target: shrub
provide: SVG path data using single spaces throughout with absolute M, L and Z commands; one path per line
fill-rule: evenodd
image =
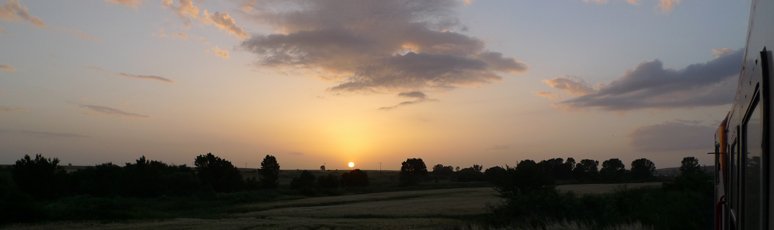
M 369 183 L 368 175 L 363 171 L 359 169 L 355 169 L 349 172 L 348 172 L 341 175 L 341 184 L 346 187 L 363 187 L 368 185 Z
M 239 170 L 228 161 L 220 158 L 210 153 L 209 154 L 197 156 L 195 162 L 197 174 L 203 185 L 208 186 L 217 192 L 232 192 L 241 188 L 243 182 Z

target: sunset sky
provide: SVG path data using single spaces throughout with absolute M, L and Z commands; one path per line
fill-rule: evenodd
M 41 153 L 77 166 L 109 162 L 124 164 L 142 156 L 170 163 L 191 165 L 195 156 L 210 152 L 233 162 L 237 167 L 257 167 L 265 154 L 274 154 L 284 169 L 313 168 L 345 169 L 351 160 L 364 169 L 397 169 L 405 158 L 420 157 L 429 165 L 512 165 L 523 159 L 541 160 L 555 157 L 604 160 L 617 157 L 627 163 L 642 157 L 653 160 L 658 167 L 675 167 L 684 156 L 698 156 L 702 164 L 711 164 L 714 130 L 731 107 L 746 38 L 750 0 L 528 0 L 508 1 L 486 0 L 217 0 L 106 0 L 48 1 L 0 0 L 0 164 L 11 164 L 25 154 Z

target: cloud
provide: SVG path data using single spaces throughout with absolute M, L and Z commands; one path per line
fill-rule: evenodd
M 4 106 L 0 106 L 0 113 L 9 112 L 14 112 L 23 111 L 23 109 L 18 107 L 12 107 Z
M 502 151 L 510 149 L 510 146 L 508 145 L 493 145 L 495 146 L 491 146 L 486 150 L 493 151 Z
M 718 58 L 725 55 L 732 53 L 735 50 L 728 48 L 714 48 L 716 49 L 712 49 L 713 56 L 716 58 Z
M 116 73 L 116 75 L 124 77 L 137 79 L 146 80 L 150 80 L 159 81 L 167 83 L 174 83 L 174 81 L 170 79 L 164 77 L 153 75 L 142 75 L 123 73 Z
M 277 32 L 265 35 L 255 35 L 241 44 L 243 48 L 257 55 L 260 65 L 279 68 L 307 69 L 318 77 L 336 82 L 329 90 L 336 92 L 384 92 L 391 93 L 422 90 L 430 88 L 443 89 L 452 89 L 457 87 L 488 83 L 500 80 L 503 74 L 523 73 L 527 68 L 526 64 L 492 51 L 486 50 L 484 42 L 479 39 L 456 32 L 464 29 L 453 13 L 453 9 L 462 2 L 457 1 L 435 0 L 420 1 L 398 0 L 394 1 L 374 0 L 321 0 L 313 1 L 293 0 L 289 1 L 267 0 L 253 4 L 249 14 L 256 20 L 268 24 Z
M 51 29 L 53 30 L 64 33 L 71 36 L 87 41 L 92 41 L 97 42 L 101 40 L 101 39 L 91 34 L 85 32 L 81 30 L 69 28 L 60 27 L 56 27 Z
M 177 5 L 174 4 L 174 0 L 162 0 L 162 4 L 167 7 L 175 11 L 178 16 L 188 25 L 191 23 L 192 19 L 198 19 L 199 17 L 200 10 L 198 6 L 194 5 L 192 0 L 179 0 Z
M 413 99 L 413 100 L 408 101 L 404 101 L 392 106 L 382 107 L 379 108 L 379 110 L 390 110 L 395 109 L 402 106 L 410 105 L 424 102 L 429 101 L 436 101 L 435 99 L 431 99 L 426 96 L 427 95 L 422 92 L 418 91 L 413 91 L 409 92 L 402 92 L 398 94 L 399 97 Z
M 587 84 L 587 83 L 582 80 L 578 79 L 574 79 L 567 77 L 561 77 L 542 81 L 552 88 L 563 90 L 567 92 L 572 95 L 579 96 L 585 95 L 594 92 L 594 89 Z
M 204 22 L 207 24 L 212 24 L 216 26 L 216 27 L 220 29 L 228 32 L 232 35 L 240 39 L 245 39 L 249 36 L 247 32 L 236 24 L 236 21 L 228 13 L 216 12 L 211 14 L 206 10 L 204 10 Z
M 38 138 L 85 138 L 89 136 L 78 134 L 72 133 L 52 132 L 38 131 L 24 130 L 4 129 L 0 129 L 0 134 L 21 135 L 30 136 Z
M 4 5 L 0 6 L 0 20 L 13 21 L 20 19 L 29 22 L 38 27 L 42 28 L 46 26 L 43 20 L 30 14 L 29 10 L 24 6 L 20 4 L 18 0 L 8 0 Z
M 734 77 L 738 75 L 741 69 L 743 50 L 737 50 L 704 63 L 693 64 L 679 70 L 669 69 L 664 68 L 662 61 L 656 60 L 642 63 L 619 78 L 593 92 L 561 102 L 561 104 L 573 107 L 594 107 L 609 110 L 627 110 L 647 108 L 667 108 L 722 105 L 730 103 L 734 97 L 736 81 Z
M 229 59 L 230 55 L 228 51 L 223 49 L 221 49 L 218 47 L 213 47 L 211 50 L 212 53 L 217 56 L 224 59 Z
M 161 28 L 158 32 L 153 35 L 155 35 L 161 38 L 174 38 L 182 40 L 187 40 L 190 38 L 189 37 L 188 33 L 184 32 L 167 32 L 165 29 Z
M 15 68 L 13 66 L 6 64 L 0 64 L 0 71 L 10 73 L 15 72 Z
M 610 2 L 609 0 L 581 0 L 585 3 L 595 4 L 600 5 L 606 4 Z M 639 0 L 626 0 L 627 3 L 633 5 L 637 5 L 639 4 Z
M 140 5 L 142 4 L 143 0 L 106 0 L 111 3 L 123 5 L 129 7 L 136 8 Z
M 95 112 L 108 115 L 119 116 L 129 117 L 136 118 L 147 118 L 150 116 L 131 112 L 129 112 L 118 109 L 105 106 L 97 105 L 80 104 L 79 106 L 82 108 Z
M 680 0 L 658 0 L 657 9 L 663 12 L 669 12 L 673 10 L 680 2 Z M 585 3 L 601 5 L 604 5 L 610 2 L 610 0 L 581 0 Z M 626 0 L 626 3 L 635 6 L 639 5 L 641 1 L 639 0 Z
M 681 0 L 659 0 L 658 9 L 662 11 L 663 12 L 669 12 L 673 10 L 680 1 Z
M 301 156 L 306 155 L 302 152 L 287 152 L 287 155 L 296 156 Z
M 550 100 L 555 100 L 559 98 L 559 95 L 555 93 L 544 91 L 540 91 L 536 93 L 536 95 L 542 97 L 546 98 Z
M 712 150 L 712 140 L 715 129 L 714 127 L 702 125 L 697 122 L 691 121 L 679 121 L 671 121 L 659 124 L 639 127 L 632 132 L 629 137 L 631 138 L 630 146 L 638 151 L 649 152 L 688 150 L 704 149 L 708 152 Z
M 174 81 L 173 80 L 168 78 L 155 75 L 146 75 L 132 74 L 120 72 L 114 72 L 103 69 L 98 67 L 90 66 L 91 67 L 87 67 L 87 68 L 98 71 L 111 74 L 117 76 L 134 79 L 155 81 L 167 83 L 174 83 Z

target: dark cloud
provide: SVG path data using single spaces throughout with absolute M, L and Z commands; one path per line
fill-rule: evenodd
M 124 77 L 138 79 L 159 81 L 169 83 L 174 83 L 174 81 L 168 78 L 163 77 L 154 75 L 142 75 L 123 73 L 115 73 L 118 75 Z
M 105 106 L 97 105 L 92 105 L 80 104 L 79 106 L 82 108 L 95 112 L 108 115 L 120 116 L 138 118 L 147 118 L 150 116 L 131 112 L 129 112 L 118 109 Z
M 711 151 L 713 146 L 712 141 L 715 129 L 714 127 L 702 125 L 697 122 L 687 121 L 672 121 L 654 125 L 639 127 L 630 134 L 631 141 L 630 145 L 637 151 L 652 152 L 668 151 L 704 149 L 708 152 Z
M 314 70 L 319 77 L 338 81 L 330 90 L 342 92 L 396 92 L 434 88 L 449 89 L 465 85 L 487 83 L 501 79 L 501 73 L 518 73 L 526 70 L 526 65 L 499 53 L 486 50 L 482 40 L 456 32 L 463 29 L 453 14 L 453 9 L 461 2 L 450 0 L 432 0 L 420 1 L 398 0 L 325 0 L 307 1 L 301 0 L 281 1 L 268 0 L 251 3 L 249 12 L 257 20 L 270 25 L 280 32 L 266 35 L 256 35 L 242 43 L 242 47 L 259 56 L 260 64 L 266 66 L 300 68 Z
M 34 137 L 39 138 L 85 138 L 89 136 L 78 134 L 73 133 L 51 132 L 40 131 L 22 130 L 4 129 L 0 129 L 0 134 L 15 135 L 21 135 Z
M 741 70 L 743 50 L 738 50 L 726 54 L 705 63 L 693 64 L 679 70 L 665 69 L 661 61 L 657 60 L 642 63 L 618 79 L 602 87 L 598 90 L 561 102 L 561 104 L 573 107 L 595 107 L 610 110 L 628 110 L 646 108 L 666 108 L 722 105 L 730 103 L 734 96 L 736 82 L 735 78 Z
M 392 106 L 380 107 L 379 110 L 390 110 L 395 109 L 399 107 L 430 101 L 436 101 L 435 99 L 431 99 L 426 96 L 427 95 L 422 92 L 418 91 L 413 91 L 409 92 L 402 92 L 397 95 L 400 97 L 414 99 L 409 101 L 404 101 Z

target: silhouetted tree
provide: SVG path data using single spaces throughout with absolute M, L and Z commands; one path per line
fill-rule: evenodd
M 494 166 L 484 171 L 484 175 L 487 181 L 497 186 L 499 186 L 505 183 L 508 179 L 508 173 L 506 169 L 499 166 Z
M 632 161 L 631 166 L 630 174 L 632 180 L 637 181 L 645 181 L 652 180 L 654 176 L 655 170 L 655 164 L 651 161 L 645 158 L 643 158 Z
M 51 159 L 43 157 L 41 154 L 36 154 L 33 160 L 29 155 L 25 155 L 22 159 L 16 161 L 12 169 L 12 177 L 19 189 L 24 192 L 33 196 L 41 198 L 53 198 L 60 195 L 64 192 L 64 183 L 66 176 L 64 169 L 58 165 L 60 161 L 56 158 Z
M 215 192 L 230 192 L 235 191 L 241 188 L 243 182 L 239 170 L 228 161 L 220 158 L 210 153 L 209 154 L 196 156 L 195 163 L 198 176 L 203 185 L 211 187 Z
M 261 164 L 261 168 L 259 169 L 259 173 L 261 180 L 261 184 L 266 188 L 276 188 L 278 185 L 278 181 L 280 169 L 280 166 L 277 161 L 275 157 L 271 155 L 266 155 Z
M 596 180 L 598 173 L 598 161 L 587 159 L 583 159 L 577 164 L 573 170 L 573 177 L 579 181 L 588 182 Z
M 441 164 L 438 164 L 433 167 L 432 176 L 437 179 L 447 179 L 451 177 L 454 173 L 454 170 L 452 166 L 445 166 Z
M 544 171 L 534 160 L 523 160 L 518 163 L 516 167 L 512 169 L 507 169 L 510 179 L 504 183 L 497 187 L 502 193 L 509 194 L 519 194 L 530 193 L 534 191 L 539 191 L 545 189 L 552 189 L 554 182 L 552 178 L 544 173 Z
M 410 158 L 402 163 L 401 172 L 400 170 L 399 180 L 402 185 L 412 185 L 417 183 L 421 179 L 425 178 L 428 174 L 427 169 L 425 164 L 421 158 Z
M 341 175 L 341 184 L 346 187 L 360 187 L 367 186 L 369 183 L 368 175 L 363 171 L 359 169 L 355 169 L 351 171 Z
M 697 158 L 693 157 L 686 157 L 682 159 L 681 164 L 680 171 L 682 175 L 694 174 L 702 172 L 701 171 L 701 167 Z
M 626 173 L 625 166 L 622 161 L 616 158 L 612 158 L 603 162 L 602 167 L 599 173 L 603 180 L 607 182 L 621 182 L 625 179 Z
M 337 176 L 333 174 L 330 173 L 326 175 L 318 177 L 317 179 L 317 183 L 319 187 L 329 189 L 334 189 L 339 187 L 339 180 Z
M 457 180 L 462 182 L 477 181 L 481 181 L 485 180 L 484 174 L 481 172 L 482 166 L 478 165 L 472 165 L 474 166 L 468 168 L 464 168 L 459 171 L 454 174 L 456 174 L 456 178 Z
M 574 158 L 567 158 L 565 162 L 560 165 L 555 169 L 555 171 L 554 175 L 557 180 L 569 180 L 573 179 L 572 172 L 575 167 L 576 163 Z

